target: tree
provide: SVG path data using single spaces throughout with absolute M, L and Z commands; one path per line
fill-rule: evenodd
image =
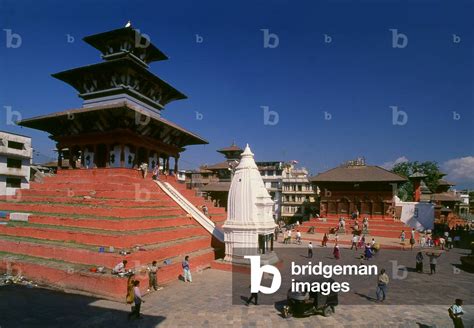
M 433 161 L 429 161 L 421 162 L 416 161 L 412 162 L 405 162 L 396 164 L 391 171 L 407 178 L 415 172 L 419 172 L 425 174 L 427 177 L 423 179 L 429 189 L 434 193 L 438 185 L 438 181 L 443 175 L 440 171 L 437 163 Z M 414 187 L 412 181 L 408 181 L 401 186 L 400 185 L 398 192 L 398 196 L 401 200 L 406 201 L 413 201 L 413 197 Z

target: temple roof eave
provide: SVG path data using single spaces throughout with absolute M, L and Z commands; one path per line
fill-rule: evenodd
M 97 79 L 104 76 L 104 71 L 106 76 L 110 76 L 111 72 L 117 73 L 117 70 L 129 70 L 144 78 L 153 85 L 156 90 L 163 90 L 166 96 L 163 101 L 160 100 L 160 104 L 165 105 L 172 101 L 177 100 L 187 99 L 187 96 L 148 70 L 142 65 L 135 60 L 127 57 L 119 58 L 107 61 L 79 67 L 51 74 L 51 76 L 64 82 L 70 85 L 80 93 L 84 93 L 84 78 L 89 78 L 94 77 Z M 121 84 L 119 81 L 117 84 Z
M 185 137 L 185 142 L 178 147 L 182 147 L 189 145 L 208 144 L 208 141 L 198 135 L 187 130 L 163 118 L 156 114 L 151 113 L 134 106 L 131 106 L 127 101 L 114 104 L 103 105 L 87 108 L 81 108 L 68 110 L 22 120 L 17 122 L 18 125 L 48 132 L 54 136 L 59 134 L 65 122 L 73 122 L 71 118 L 82 117 L 86 120 L 93 115 L 100 115 L 100 112 L 114 114 L 118 115 L 117 111 L 130 111 L 129 115 L 136 115 L 136 113 L 149 117 L 150 123 L 159 126 L 165 126 L 176 134 L 180 134 Z
M 139 30 L 132 28 L 120 28 L 84 37 L 83 40 L 85 42 L 97 49 L 105 54 L 107 45 L 112 40 L 128 38 L 133 44 L 135 43 L 136 33 L 139 33 Z M 168 59 L 168 56 L 156 47 L 153 43 L 149 42 L 149 44 L 145 47 L 140 47 L 140 49 L 144 49 L 148 54 L 147 62 L 159 61 Z M 140 33 L 140 37 L 144 35 Z

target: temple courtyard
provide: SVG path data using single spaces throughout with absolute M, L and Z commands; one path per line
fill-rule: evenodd
M 131 321 L 126 320 L 130 308 L 128 304 L 98 299 L 83 295 L 67 294 L 53 290 L 12 285 L 0 287 L 0 324 L 1 328 L 18 327 L 159 327 L 451 327 L 452 323 L 446 311 L 453 301 L 454 295 L 465 300 L 464 327 L 474 327 L 473 273 L 457 270 L 460 255 L 467 253 L 466 250 L 455 249 L 444 254 L 438 261 L 438 267 L 436 275 L 429 275 L 427 262 L 423 274 L 413 272 L 415 251 L 386 250 L 384 255 L 407 267 L 408 275 L 406 281 L 392 281 L 385 303 L 375 303 L 376 277 L 367 277 L 363 284 L 353 285 L 349 293 L 340 295 L 339 300 L 340 304 L 332 317 L 324 317 L 319 315 L 303 318 L 283 318 L 280 314 L 279 308 L 285 302 L 283 297 L 280 302 L 269 301 L 269 296 L 260 296 L 259 305 L 246 306 L 245 301 L 248 296 L 245 292 L 232 296 L 232 272 L 209 269 L 194 273 L 192 284 L 175 281 L 159 291 L 147 294 L 142 309 L 143 318 Z M 331 249 L 324 249 L 319 247 L 315 247 L 313 262 L 320 260 L 333 265 L 336 261 L 331 259 Z M 292 250 L 289 254 L 296 254 L 303 260 L 306 255 L 306 245 L 292 245 L 284 247 Z M 355 260 L 358 253 L 343 247 L 341 259 Z M 382 252 L 374 260 L 374 264 L 381 259 Z M 238 298 L 242 302 L 234 302 Z

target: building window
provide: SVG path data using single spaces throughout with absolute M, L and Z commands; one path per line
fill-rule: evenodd
M 19 142 L 12 141 L 8 141 L 8 148 L 16 149 L 19 150 L 23 150 L 24 148 L 24 144 Z
M 9 188 L 21 188 L 21 178 L 9 177 L 7 177 L 6 180 L 6 187 Z
M 7 167 L 10 168 L 21 168 L 22 164 L 22 161 L 19 159 L 17 159 L 7 158 Z

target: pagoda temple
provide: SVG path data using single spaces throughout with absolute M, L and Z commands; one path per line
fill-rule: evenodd
M 145 162 L 151 170 L 157 165 L 162 165 L 164 171 L 170 171 L 170 158 L 174 158 L 174 171 L 178 171 L 178 158 L 187 145 L 208 144 L 206 140 L 163 118 L 161 114 L 167 104 L 175 100 L 186 99 L 185 95 L 149 71 L 149 64 L 155 61 L 167 60 L 167 56 L 151 43 L 147 36 L 131 26 L 85 37 L 84 41 L 101 52 L 103 61 L 95 64 L 80 67 L 53 74 L 52 76 L 67 83 L 77 90 L 78 94 L 83 100 L 83 107 L 37 117 L 21 120 L 19 125 L 48 132 L 51 139 L 55 141 L 58 153 L 58 168 L 61 168 L 63 159 L 68 159 L 71 167 L 93 168 L 116 167 L 133 168 Z

